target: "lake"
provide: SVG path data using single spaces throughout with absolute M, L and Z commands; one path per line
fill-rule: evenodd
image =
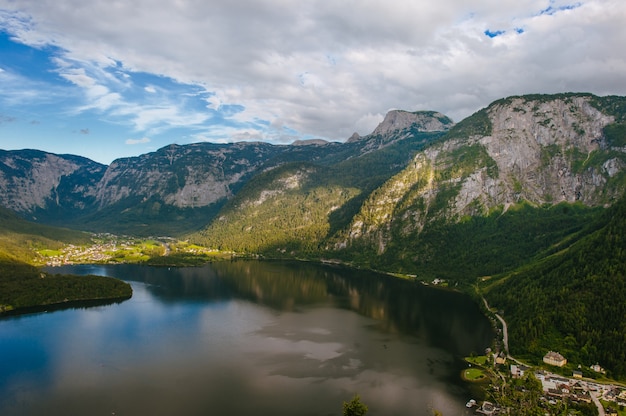
M 136 265 L 72 266 L 47 270 L 51 272 L 115 276 L 132 284 L 133 298 L 117 304 L 87 308 L 76 308 L 0 319 L 0 415 L 342 415 L 342 401 L 349 401 L 356 393 L 369 408 L 368 415 L 431 415 L 434 408 L 446 416 L 468 414 L 464 404 L 471 398 L 467 385 L 460 379 L 464 356 L 485 351 L 495 336 L 489 323 L 469 297 L 452 291 L 426 287 L 422 284 L 364 271 L 297 262 L 224 261 L 197 268 L 156 268 Z

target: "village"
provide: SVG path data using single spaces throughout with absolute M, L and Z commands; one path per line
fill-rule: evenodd
M 93 234 L 91 244 L 83 245 L 76 245 L 70 244 L 58 250 L 44 250 L 38 251 L 40 261 L 43 265 L 55 267 L 59 266 L 77 264 L 133 263 L 144 262 L 154 257 L 167 256 L 176 253 L 182 253 L 199 256 L 216 255 L 215 251 L 167 237 L 152 237 L 141 239 L 125 236 L 118 236 L 106 233 Z
M 92 244 L 88 245 L 76 245 L 70 244 L 58 250 L 46 250 L 39 253 L 42 257 L 46 266 L 58 266 L 75 264 L 80 263 L 104 263 L 113 262 L 115 258 L 126 259 L 130 257 L 141 260 L 142 253 L 140 241 L 130 237 L 122 237 L 104 233 L 101 234 L 95 234 L 92 239 Z M 155 242 L 151 244 L 156 248 L 158 246 L 162 248 L 161 244 Z
M 624 414 L 626 406 L 626 386 L 599 382 L 589 378 L 584 378 L 580 368 L 573 371 L 571 377 L 554 373 L 545 369 L 538 369 L 525 365 L 502 353 L 493 353 L 491 362 L 499 377 L 507 377 L 511 380 L 522 379 L 530 375 L 541 383 L 542 394 L 538 401 L 547 409 L 552 408 L 564 408 L 563 404 L 578 404 L 595 405 L 598 416 L 620 416 Z M 490 416 L 510 414 L 509 410 L 499 404 L 495 400 L 491 401 L 486 400 L 479 405 L 473 398 L 467 403 L 467 407 L 476 413 Z M 567 359 L 557 352 L 550 351 L 542 358 L 545 365 L 561 368 L 567 364 Z M 597 374 L 605 374 L 605 370 L 597 363 L 588 367 Z M 515 363 L 506 365 L 509 359 Z M 553 414 L 547 411 L 546 415 Z

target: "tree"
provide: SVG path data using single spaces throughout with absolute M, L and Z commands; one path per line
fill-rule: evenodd
M 343 416 L 362 416 L 366 414 L 368 410 L 368 408 L 365 404 L 361 403 L 360 398 L 357 393 L 350 402 L 343 402 Z

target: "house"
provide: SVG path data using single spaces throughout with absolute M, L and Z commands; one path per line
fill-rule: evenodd
M 583 374 L 582 371 L 575 370 L 574 372 L 573 370 L 573 378 L 581 379 L 583 378 Z
M 519 365 L 513 364 L 510 367 L 511 374 L 513 378 L 522 378 L 524 377 L 526 372 L 529 368 L 529 367 L 523 365 Z
M 590 370 L 591 369 L 596 372 L 604 374 L 606 374 L 606 373 L 605 369 L 601 367 L 597 362 L 595 365 L 590 366 Z
M 502 352 L 499 353 L 499 354 L 495 356 L 495 363 L 498 364 L 505 364 L 506 362 L 506 355 Z
M 478 412 L 487 415 L 493 415 L 496 411 L 497 410 L 494 404 L 490 402 L 486 401 L 485 400 L 482 405 Z
M 572 393 L 571 399 L 575 401 L 588 403 L 588 404 L 592 402 L 591 394 L 587 391 L 576 391 L 573 395 Z
M 568 385 L 564 384 L 561 384 L 556 386 L 556 388 L 551 388 L 547 391 L 547 395 L 553 397 L 562 399 L 565 398 L 569 397 L 570 393 L 570 390 Z
M 543 358 L 543 362 L 547 364 L 562 367 L 567 363 L 567 361 L 562 355 L 557 352 L 549 351 Z

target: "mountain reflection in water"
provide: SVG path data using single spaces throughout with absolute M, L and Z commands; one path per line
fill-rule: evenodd
M 204 268 L 192 268 L 176 269 L 177 279 L 171 279 L 171 269 L 153 270 L 141 276 L 125 276 L 126 280 L 136 280 L 150 284 L 150 291 L 165 302 L 194 299 L 216 300 L 243 299 L 273 308 L 280 311 L 296 311 L 300 308 L 329 302 L 338 307 L 354 311 L 362 315 L 376 320 L 381 330 L 427 337 L 433 345 L 444 348 L 459 356 L 482 352 L 485 347 L 485 339 L 490 340 L 493 336 L 491 328 L 475 324 L 483 318 L 470 298 L 456 292 L 425 287 L 421 284 L 371 272 L 294 262 L 233 261 L 216 263 Z M 470 309 L 471 313 L 454 313 Z
M 469 392 L 459 378 L 460 357 L 485 350 L 494 335 L 488 321 L 469 298 L 461 294 L 369 272 L 297 262 L 232 261 L 215 263 L 201 268 L 155 268 L 132 265 L 102 266 L 75 266 L 54 271 L 111 275 L 132 282 L 135 296 L 119 305 L 18 317 L 0 321 L 0 403 L 1 414 L 101 414 L 204 415 L 208 414 L 341 415 L 341 403 L 358 392 L 372 414 L 403 415 L 431 415 L 434 407 L 446 415 L 463 414 Z

